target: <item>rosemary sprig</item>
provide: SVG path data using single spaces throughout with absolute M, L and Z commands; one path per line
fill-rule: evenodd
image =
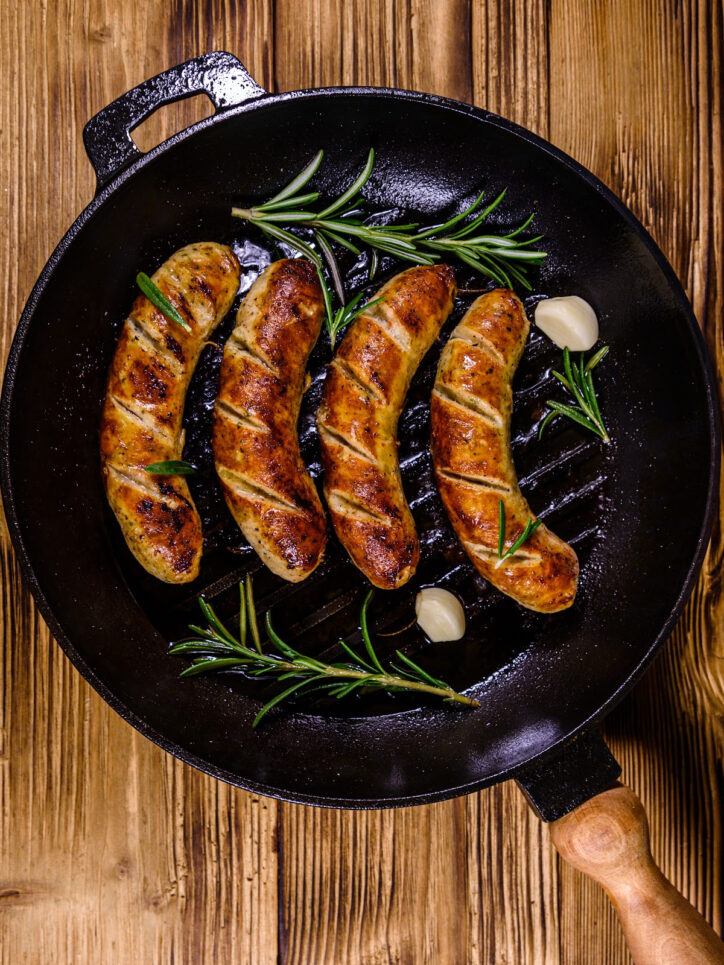
M 526 289 L 531 289 L 525 274 L 526 265 L 541 263 L 547 253 L 531 248 L 542 236 L 522 240 L 519 235 L 532 223 L 532 215 L 517 228 L 503 235 L 487 234 L 480 231 L 484 222 L 503 200 L 505 190 L 481 210 L 483 192 L 465 209 L 441 224 L 419 230 L 419 224 L 395 225 L 371 224 L 361 220 L 360 193 L 372 173 L 374 162 L 374 150 L 370 149 L 365 165 L 355 180 L 336 200 L 317 212 L 308 207 L 318 200 L 319 193 L 304 190 L 322 162 L 323 152 L 319 151 L 312 160 L 291 182 L 269 201 L 250 208 L 232 207 L 232 215 L 257 225 L 267 236 L 283 242 L 310 259 L 320 269 L 325 259 L 332 276 L 340 302 L 345 301 L 340 275 L 333 249 L 334 243 L 360 255 L 359 244 L 366 245 L 375 252 L 385 253 L 412 264 L 432 264 L 441 258 L 455 258 L 502 285 L 510 287 L 516 282 Z M 307 242 L 291 231 L 291 226 L 311 229 L 321 255 Z M 376 254 L 370 265 L 371 277 L 376 269 Z
M 505 534 L 506 526 L 504 500 L 499 500 L 499 522 L 498 545 L 498 559 L 495 565 L 496 569 L 507 559 L 513 556 L 532 535 L 541 524 L 543 520 L 529 518 L 529 519 L 521 535 L 512 544 L 506 551 L 505 548 Z
M 566 404 L 551 400 L 546 401 L 549 410 L 542 422 L 538 434 L 539 439 L 550 421 L 560 415 L 564 416 L 582 426 L 601 438 L 606 444 L 610 443 L 610 438 L 602 419 L 593 381 L 592 372 L 595 367 L 608 353 L 610 347 L 604 346 L 593 355 L 588 362 L 585 362 L 584 353 L 580 353 L 578 364 L 572 364 L 568 348 L 564 349 L 563 359 L 565 375 L 555 370 L 551 373 L 575 398 L 576 406 Z
M 187 332 L 191 333 L 191 328 L 175 307 L 169 301 L 158 288 L 148 275 L 140 271 L 136 277 L 136 282 L 139 288 L 142 292 L 162 313 L 167 319 L 178 325 Z
M 337 334 L 358 316 L 384 299 L 378 298 L 361 305 L 362 293 L 357 294 L 348 304 L 342 304 L 335 312 L 332 302 L 332 296 L 323 273 L 320 269 L 317 268 L 324 299 L 325 309 L 325 325 L 329 335 L 331 347 L 335 345 Z
M 258 631 L 251 578 L 247 576 L 246 583 L 240 583 L 240 597 L 239 638 L 235 637 L 223 624 L 209 603 L 200 596 L 199 603 L 207 623 L 205 628 L 193 625 L 189 627 L 195 637 L 170 646 L 170 654 L 191 657 L 193 663 L 179 675 L 186 678 L 210 671 L 241 670 L 251 677 L 274 678 L 280 682 L 295 681 L 261 707 L 253 723 L 254 728 L 270 710 L 294 694 L 306 688 L 325 691 L 336 698 L 342 698 L 356 691 L 383 690 L 392 692 L 409 691 L 422 692 L 442 697 L 446 701 L 473 707 L 479 706 L 478 701 L 458 693 L 443 681 L 432 676 L 398 650 L 396 655 L 402 666 L 390 664 L 388 670 L 381 664 L 371 640 L 367 617 L 372 591 L 365 597 L 360 614 L 360 625 L 367 658 L 363 658 L 345 641 L 340 639 L 339 644 L 347 659 L 332 664 L 304 655 L 281 639 L 273 627 L 270 612 L 264 614 L 264 623 L 271 650 L 265 650 Z M 245 644 L 249 633 L 255 644 L 254 650 Z
M 148 464 L 145 468 L 145 471 L 150 474 L 157 475 L 190 475 L 196 472 L 195 467 L 183 460 L 170 460 Z

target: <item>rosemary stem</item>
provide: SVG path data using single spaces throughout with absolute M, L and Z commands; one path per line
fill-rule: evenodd
M 472 707 L 478 707 L 480 702 L 475 699 L 467 697 L 453 690 L 398 677 L 384 673 L 379 673 L 372 675 L 368 672 L 363 672 L 340 667 L 323 666 L 318 669 L 318 673 L 334 678 L 351 679 L 364 679 L 375 684 L 381 684 L 386 688 L 400 688 L 433 694 Z M 275 668 L 291 671 L 307 672 L 309 667 L 290 661 L 280 660 L 275 662 Z
M 320 266 L 320 261 L 314 249 L 290 230 L 292 226 L 311 229 L 332 273 L 340 301 L 345 301 L 332 248 L 332 241 L 359 255 L 358 244 L 415 265 L 433 265 L 438 258 L 455 258 L 501 285 L 512 287 L 514 281 L 530 290 L 525 274 L 527 267 L 538 265 L 547 255 L 531 247 L 540 237 L 520 240 L 519 236 L 531 223 L 532 215 L 515 229 L 505 234 L 486 234 L 482 225 L 505 197 L 505 189 L 481 211 L 483 192 L 462 211 L 440 224 L 419 230 L 420 224 L 375 224 L 359 218 L 364 212 L 362 189 L 371 175 L 374 163 L 374 150 L 370 149 L 365 165 L 357 177 L 343 193 L 319 212 L 308 206 L 319 199 L 319 191 L 303 193 L 320 164 L 324 151 L 319 151 L 308 165 L 284 188 L 268 201 L 252 208 L 232 207 L 232 215 L 256 225 L 265 234 L 282 241 Z
M 391 663 L 388 669 L 380 663 L 370 636 L 367 616 L 372 590 L 365 598 L 360 611 L 360 627 L 367 657 L 363 658 L 341 637 L 337 643 L 352 661 L 329 664 L 300 652 L 285 642 L 274 629 L 269 611 L 263 616 L 269 643 L 277 653 L 267 651 L 262 645 L 258 629 L 251 580 L 248 575 L 245 583 L 241 582 L 240 637 L 235 638 L 221 621 L 210 604 L 201 596 L 198 601 L 209 627 L 189 626 L 196 638 L 172 645 L 170 653 L 192 657 L 192 664 L 180 673 L 183 678 L 203 673 L 239 669 L 254 678 L 278 677 L 279 682 L 287 682 L 287 687 L 266 702 L 254 719 L 253 728 L 270 711 L 288 698 L 310 686 L 314 689 L 327 691 L 331 696 L 341 698 L 359 690 L 417 691 L 470 707 L 479 707 L 479 701 L 458 693 L 445 681 L 432 676 L 399 651 L 396 656 L 407 666 L 405 670 Z M 246 645 L 249 630 L 256 650 Z

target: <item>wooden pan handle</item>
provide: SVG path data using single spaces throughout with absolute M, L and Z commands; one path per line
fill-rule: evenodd
M 574 867 L 601 884 L 609 896 L 621 922 L 635 965 L 724 965 L 724 944 L 700 915 L 663 875 L 654 862 L 650 851 L 648 822 L 641 802 L 629 788 L 619 784 L 587 801 L 550 825 L 554 844 L 561 856 Z

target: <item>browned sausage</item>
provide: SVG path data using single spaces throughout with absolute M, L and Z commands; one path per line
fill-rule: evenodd
M 414 267 L 397 275 L 381 288 L 375 297 L 383 300 L 355 320 L 343 339 L 327 374 L 318 419 L 324 474 L 324 490 L 336 533 L 357 567 L 377 588 L 392 589 L 403 585 L 415 571 L 419 558 L 419 543 L 413 518 L 403 492 L 397 454 L 396 429 L 411 379 L 451 311 L 456 288 L 453 272 L 447 265 Z
M 320 564 L 326 544 L 326 521 L 319 496 L 302 460 L 296 432 L 308 358 L 320 333 L 324 309 L 322 291 L 315 268 L 309 261 L 286 259 L 271 264 L 255 282 L 239 308 L 236 326 L 225 347 L 215 411 L 213 442 L 216 467 L 229 508 L 248 541 L 273 573 L 295 583 L 307 577 Z
M 541 524 L 522 547 L 500 565 L 498 561 L 499 502 L 504 501 L 506 549 L 521 535 L 532 513 L 520 491 L 510 449 L 510 423 L 512 407 L 512 379 L 525 344 L 530 325 L 520 300 L 509 290 L 493 290 L 477 299 L 451 334 L 441 356 L 431 402 L 432 454 L 436 482 L 452 525 L 477 570 L 497 588 L 530 609 L 551 613 L 571 606 L 577 589 L 578 561 L 573 549 Z
M 229 310 L 239 285 L 240 269 L 237 259 L 229 247 L 209 242 L 189 245 L 172 254 L 151 279 L 187 322 L 190 332 L 170 320 L 143 295 L 138 296 L 125 323 L 109 373 L 101 426 L 101 463 L 106 494 L 131 551 L 149 573 L 168 583 L 185 583 L 197 577 L 202 549 L 201 523 L 183 476 L 153 476 L 144 470 L 149 463 L 181 459 L 184 440 L 182 420 L 186 391 L 205 341 Z

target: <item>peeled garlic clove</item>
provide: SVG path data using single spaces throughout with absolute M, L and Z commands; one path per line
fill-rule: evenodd
M 465 631 L 465 616 L 463 608 L 457 597 L 452 593 L 442 588 L 426 587 L 417 594 L 415 605 L 417 623 L 432 642 L 440 642 L 457 640 L 463 638 Z
M 586 351 L 592 348 L 599 338 L 599 329 L 597 317 L 590 304 L 578 296 L 573 295 L 546 299 L 539 302 L 535 309 L 535 324 L 560 348 L 567 348 L 572 351 Z

